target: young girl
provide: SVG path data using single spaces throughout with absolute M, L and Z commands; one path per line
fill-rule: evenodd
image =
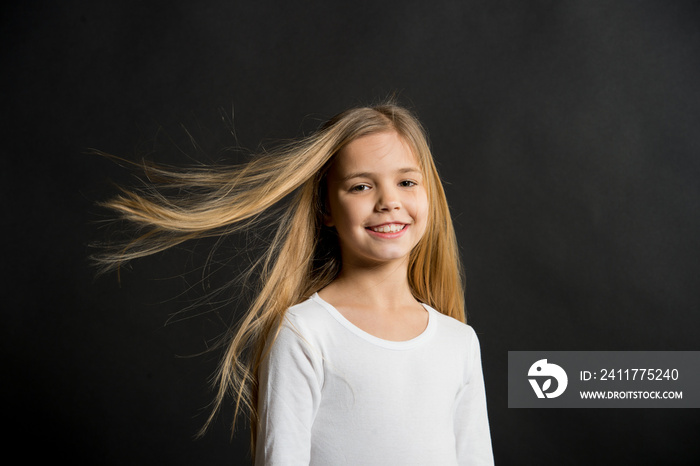
M 455 236 L 444 192 L 421 125 L 409 111 L 391 103 L 370 108 L 354 108 L 334 117 L 315 134 L 260 157 L 242 167 L 198 169 L 184 172 L 148 167 L 149 178 L 191 193 L 185 197 L 167 199 L 153 188 L 125 193 L 106 204 L 146 232 L 136 239 L 98 258 L 109 268 L 115 268 L 124 261 L 154 253 L 193 238 L 222 234 L 260 224 L 262 214 L 290 195 L 289 208 L 278 217 L 276 233 L 261 263 L 260 291 L 232 335 L 218 373 L 218 391 L 210 423 L 229 392 L 234 395 L 236 415 L 243 410 L 250 414 L 254 461 L 260 465 L 440 465 L 493 463 L 478 340 L 473 330 L 465 324 L 461 271 Z

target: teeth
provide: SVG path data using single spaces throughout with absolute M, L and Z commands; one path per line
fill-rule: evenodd
M 392 233 L 400 231 L 404 229 L 405 225 L 401 224 L 387 224 L 389 225 L 384 225 L 376 227 L 371 227 L 371 230 L 376 232 L 385 233 Z

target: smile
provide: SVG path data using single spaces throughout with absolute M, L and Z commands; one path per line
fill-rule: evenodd
M 404 236 L 409 229 L 410 224 L 396 223 L 385 223 L 387 224 L 365 227 L 370 236 L 383 240 L 394 240 Z
M 393 224 L 388 224 L 371 227 L 367 227 L 373 231 L 383 233 L 394 233 L 402 230 L 407 226 L 404 224 L 399 224 L 391 223 Z

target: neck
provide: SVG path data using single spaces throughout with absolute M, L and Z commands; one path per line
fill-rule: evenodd
M 354 302 L 356 306 L 367 307 L 378 309 L 390 309 L 404 306 L 408 303 L 416 303 L 412 295 L 408 281 L 408 258 L 395 262 L 373 266 L 360 266 L 349 263 L 344 263 L 340 273 L 334 282 L 325 289 L 323 294 L 341 302 Z

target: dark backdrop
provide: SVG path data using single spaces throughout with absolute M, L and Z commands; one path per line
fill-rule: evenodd
M 67 459 L 74 464 L 243 464 L 248 434 L 243 430 L 229 443 L 225 412 L 205 439 L 193 440 L 211 398 L 206 379 L 215 368 L 218 352 L 186 358 L 207 348 L 234 308 L 190 314 L 165 326 L 170 315 L 203 294 L 196 272 L 209 245 L 205 243 L 140 261 L 121 274 L 95 279 L 87 260 L 89 242 L 104 236 L 96 223 L 105 217 L 93 204 L 116 192 L 109 182 L 130 182 L 127 171 L 86 151 L 90 146 L 133 159 L 144 156 L 169 164 L 237 158 L 218 149 L 237 144 L 254 150 L 259 143 L 300 136 L 337 111 L 395 94 L 425 122 L 445 184 L 466 266 L 468 317 L 481 339 L 495 457 L 498 464 L 682 464 L 700 458 L 700 418 L 696 410 L 511 410 L 507 409 L 507 350 L 698 350 L 699 292 L 700 9 L 697 2 L 577 1 L 406 1 L 386 2 L 69 1 L 16 3 L 2 6 L 2 169 L 4 261 L 2 307 L 3 395 L 10 446 L 20 447 L 23 458 Z M 200 144 L 194 148 L 180 123 Z

